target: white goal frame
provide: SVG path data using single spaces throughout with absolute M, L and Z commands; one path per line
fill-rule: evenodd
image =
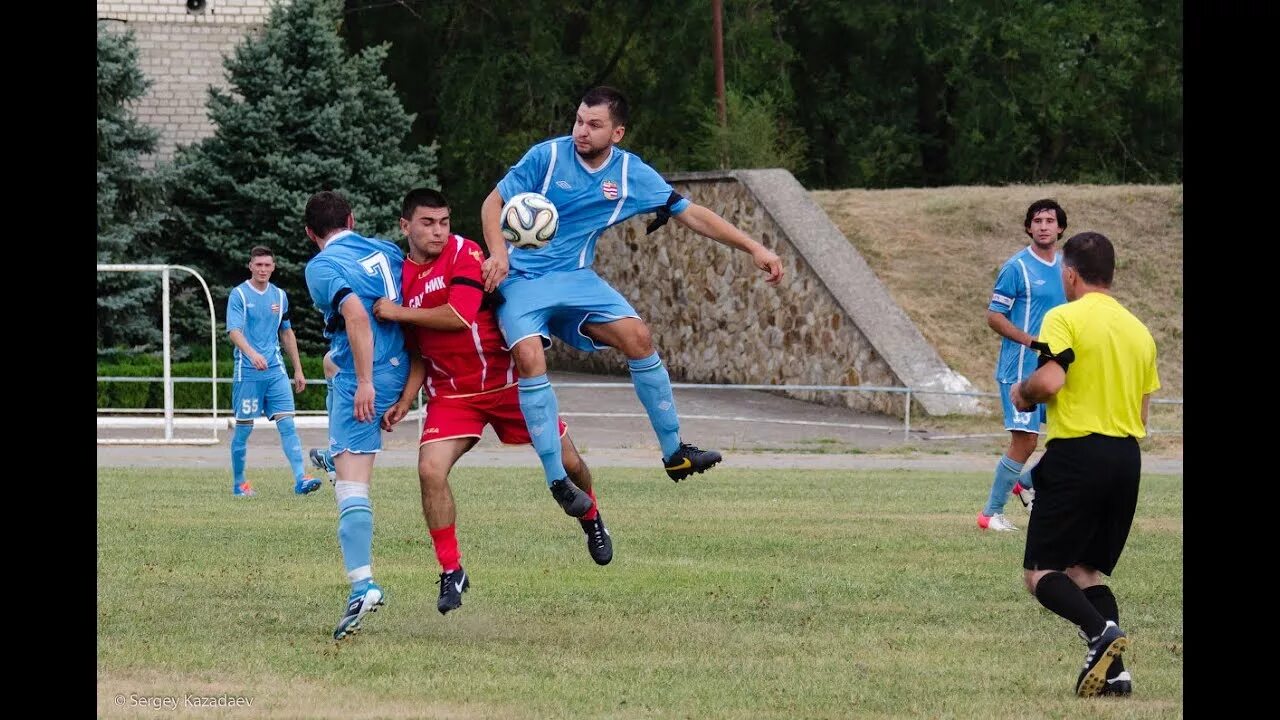
M 213 300 L 207 284 L 201 275 L 195 270 L 186 266 L 162 264 L 97 264 L 97 272 L 157 272 L 161 274 L 163 309 L 162 313 L 164 412 L 164 438 L 97 438 L 98 445 L 212 445 L 219 444 L 217 414 L 217 325 Z M 174 399 L 171 366 L 170 321 L 170 273 L 174 270 L 187 272 L 195 277 L 203 289 L 209 309 L 210 327 L 212 410 L 212 437 L 174 439 Z M 111 427 L 111 418 L 98 417 L 98 427 Z

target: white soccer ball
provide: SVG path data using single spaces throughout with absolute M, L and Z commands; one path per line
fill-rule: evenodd
M 506 202 L 501 211 L 503 237 L 517 249 L 535 250 L 546 246 L 554 236 L 558 228 L 558 211 L 551 201 L 539 193 L 527 192 L 516 195 Z

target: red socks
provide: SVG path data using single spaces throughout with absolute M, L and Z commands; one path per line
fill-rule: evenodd
M 593 502 L 592 508 L 587 513 L 581 517 L 581 520 L 588 521 L 593 521 L 597 518 L 598 513 L 595 494 L 593 489 L 587 493 Z
M 460 568 L 460 553 L 458 547 L 456 535 L 456 524 L 452 524 L 446 527 L 436 530 L 429 530 L 437 558 L 444 572 L 451 572 Z

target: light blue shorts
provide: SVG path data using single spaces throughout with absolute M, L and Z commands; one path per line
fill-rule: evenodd
M 531 279 L 509 277 L 499 288 L 504 300 L 495 313 L 508 348 L 531 336 L 542 336 L 544 347 L 549 345 L 552 334 L 574 348 L 588 352 L 605 349 L 582 332 L 585 323 L 608 322 L 625 318 L 640 318 L 635 310 L 622 296 L 591 269 L 584 268 L 570 271 L 553 272 Z
M 1001 401 L 1004 417 L 1004 426 L 1007 431 L 1018 431 L 1039 434 L 1041 425 L 1046 422 L 1046 410 L 1044 404 L 1039 404 L 1031 412 L 1021 412 L 1016 409 L 1011 400 L 1011 390 L 1014 383 L 999 383 Z
M 329 409 L 329 442 L 331 454 L 335 456 L 343 452 L 364 453 L 375 453 L 381 450 L 381 417 L 399 398 L 408 378 L 409 364 L 406 360 L 398 365 L 385 364 L 375 367 L 373 377 L 375 395 L 373 420 L 366 422 L 357 421 L 354 416 L 354 397 L 357 385 L 355 373 L 340 373 L 330 380 L 328 401 Z
M 251 422 L 255 417 L 264 416 L 274 419 L 278 415 L 295 415 L 295 404 L 290 379 L 282 372 L 276 372 L 255 380 L 245 380 L 232 383 L 232 404 L 237 422 Z

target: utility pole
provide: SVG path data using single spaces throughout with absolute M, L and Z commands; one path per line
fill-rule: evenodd
M 713 49 L 715 84 L 718 120 L 722 133 L 727 132 L 727 118 L 724 73 L 723 44 L 722 0 L 712 0 Z M 729 165 L 727 135 L 720 147 L 719 158 L 721 169 L 728 169 Z
M 715 73 L 715 84 L 719 124 L 722 128 L 727 126 L 726 109 L 723 46 L 722 0 L 712 0 L 713 50 Z

